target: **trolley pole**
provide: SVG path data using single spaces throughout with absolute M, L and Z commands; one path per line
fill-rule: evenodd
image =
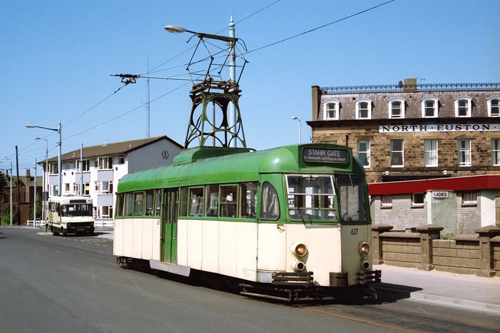
M 229 42 L 229 72 L 230 80 L 235 83 L 236 79 L 236 69 L 235 64 L 236 60 L 235 47 L 236 47 L 234 39 L 235 37 L 235 24 L 231 15 L 229 26 L 229 37 L 233 40 Z M 234 103 L 229 103 L 229 126 L 233 128 L 233 132 L 235 131 L 236 121 L 236 112 Z M 237 146 L 237 140 L 233 140 L 233 147 L 236 148 Z

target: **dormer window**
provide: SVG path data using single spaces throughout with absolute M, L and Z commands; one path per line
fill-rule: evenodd
M 431 97 L 429 98 L 425 98 L 422 102 L 422 117 L 425 118 L 429 118 L 438 117 L 438 99 L 436 98 Z
M 500 117 L 500 96 L 493 96 L 489 98 L 487 102 L 488 108 L 488 116 L 491 117 Z
M 365 99 L 358 101 L 356 104 L 356 119 L 371 119 L 372 104 L 370 100 Z
M 332 101 L 324 104 L 324 120 L 338 120 L 339 118 L 339 102 L 337 101 Z
M 455 100 L 455 116 L 458 117 L 471 117 L 471 109 L 472 105 L 470 97 L 460 97 Z
M 396 99 L 391 99 L 389 102 L 389 107 L 388 105 L 389 113 L 389 118 L 404 118 L 405 116 L 405 103 L 403 99 L 398 98 Z

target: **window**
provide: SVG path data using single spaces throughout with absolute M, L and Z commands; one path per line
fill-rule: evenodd
M 69 183 L 65 183 L 65 191 L 66 193 L 70 192 L 70 184 Z
M 77 166 L 77 170 L 78 172 L 83 171 L 89 171 L 89 161 L 87 160 L 82 160 L 84 161 L 77 160 L 76 164 Z
M 403 167 L 404 165 L 403 156 L 404 158 L 404 144 L 402 139 L 393 139 L 395 140 L 390 140 L 390 159 L 391 167 Z
M 237 217 L 238 208 L 237 204 L 238 200 L 237 195 L 237 186 L 236 185 L 232 186 L 220 186 L 221 198 L 221 202 L 220 207 L 221 217 Z
M 270 183 L 266 181 L 262 186 L 261 201 L 260 218 L 264 220 L 277 220 L 280 216 L 280 212 L 278 194 L 274 186 Z
M 192 216 L 203 216 L 203 210 L 204 206 L 203 199 L 203 188 L 190 188 L 189 195 L 190 199 L 189 206 L 189 215 Z
M 369 141 L 361 140 L 359 140 L 357 146 L 357 156 L 360 160 L 364 167 L 370 167 L 370 145 Z
M 51 163 L 50 166 L 50 174 L 58 174 L 58 164 L 57 162 L 55 163 Z
M 133 214 L 134 202 L 134 198 L 133 193 L 126 193 L 126 196 L 124 208 L 124 216 L 132 216 Z
M 337 183 L 339 190 L 339 200 L 340 208 L 339 210 L 343 221 L 363 221 L 366 219 L 366 215 L 363 186 L 361 179 L 349 177 L 337 177 Z
M 137 193 L 134 193 L 134 216 L 141 216 L 145 213 L 143 213 L 144 203 L 144 194 L 141 192 Z
M 472 104 L 471 102 L 471 98 L 467 97 L 460 97 L 455 100 L 455 116 L 458 117 L 470 117 L 471 115 L 471 108 Z
M 152 190 L 147 190 L 146 193 L 146 198 L 145 205 L 146 203 L 145 209 L 146 207 L 146 216 L 152 216 L 154 212 L 154 191 Z
M 491 142 L 491 147 L 492 161 L 492 165 L 498 166 L 499 164 L 500 166 L 500 139 L 492 139 Z
M 216 217 L 218 216 L 218 210 L 219 190 L 219 186 L 217 185 L 207 185 L 207 192 L 206 190 L 207 196 L 207 201 L 206 205 L 207 209 L 207 216 Z
M 462 194 L 462 205 L 477 205 L 477 191 L 463 191 Z
M 339 119 L 339 104 L 338 100 L 333 102 L 327 102 L 324 106 L 324 120 L 335 120 Z
M 332 177 L 328 175 L 286 175 L 288 202 L 288 209 L 290 217 L 304 222 L 321 221 L 319 220 L 331 222 L 337 220 L 335 214 L 334 187 Z
M 459 166 L 471 166 L 471 144 L 470 139 L 459 139 L 458 142 L 458 162 Z
M 98 169 L 112 169 L 112 157 L 99 157 L 98 160 Z
M 371 101 L 369 100 L 361 100 L 356 103 L 356 119 L 371 119 Z
M 438 117 L 438 100 L 435 98 L 427 98 L 422 101 L 422 117 L 427 118 Z
M 424 140 L 424 165 L 427 167 L 434 167 L 438 166 L 438 140 L 432 139 L 427 139 L 429 140 Z
M 499 117 L 500 115 L 500 96 L 493 96 L 489 98 L 487 102 L 488 108 L 488 116 L 491 117 Z
M 390 195 L 382 195 L 381 198 L 381 208 L 391 208 L 392 206 L 392 196 Z
M 101 217 L 104 218 L 111 218 L 113 215 L 113 207 L 111 206 L 102 206 L 101 209 Z
M 425 194 L 423 193 L 413 193 L 412 196 L 412 207 L 422 207 L 424 206 L 424 202 Z
M 111 193 L 113 192 L 112 181 L 99 181 L 95 182 L 95 191 L 99 194 L 104 194 Z
M 404 118 L 405 116 L 404 111 L 405 113 L 405 103 L 403 99 L 395 99 L 389 101 L 389 118 Z
M 240 184 L 240 196 L 241 208 L 240 216 L 243 218 L 256 218 L 256 213 L 257 195 L 258 183 L 256 182 L 251 182 L 245 183 Z

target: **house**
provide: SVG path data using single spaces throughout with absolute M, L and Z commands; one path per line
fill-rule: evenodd
M 457 197 L 468 204 L 455 204 L 458 214 L 476 204 L 476 214 L 488 213 L 478 208 L 478 202 L 488 201 L 487 207 L 494 207 L 500 195 L 500 188 L 495 181 L 483 188 L 484 183 L 478 182 L 475 187 L 465 188 L 461 184 L 474 182 L 475 176 L 500 176 L 500 83 L 428 84 L 419 84 L 416 79 L 407 79 L 394 85 L 382 85 L 312 88 L 312 120 L 307 122 L 311 127 L 313 142 L 332 142 L 349 146 L 364 165 L 370 192 L 373 217 L 375 223 L 397 224 L 398 228 L 414 227 L 416 223 L 439 224 L 444 222 L 424 208 L 432 204 L 437 197 L 433 196 L 434 190 L 446 190 L 450 198 Z M 457 222 L 453 227 L 449 226 L 450 233 L 465 232 L 481 226 L 492 218 L 481 216 L 465 228 Z M 452 179 L 453 186 L 441 188 L 430 180 Z M 393 182 L 404 182 L 404 187 L 387 184 Z M 500 223 L 498 210 L 495 214 L 494 223 Z M 396 213 L 395 199 L 399 202 Z M 428 184 L 423 187 L 421 180 Z
M 62 188 L 61 195 L 77 195 L 81 194 L 89 196 L 93 199 L 94 215 L 97 225 L 112 225 L 113 217 L 113 209 L 115 200 L 114 193 L 119 180 L 128 173 L 172 164 L 173 158 L 182 151 L 183 147 L 166 136 L 112 143 L 106 142 L 100 145 L 86 147 L 66 153 L 61 156 L 62 176 Z M 46 183 L 46 190 L 51 197 L 58 194 L 58 156 L 39 163 L 43 166 Z

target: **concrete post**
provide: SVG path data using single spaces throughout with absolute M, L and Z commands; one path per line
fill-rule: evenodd
M 372 256 L 373 264 L 382 264 L 383 262 L 382 243 L 380 239 L 380 234 L 385 232 L 389 232 L 393 227 L 393 226 L 381 224 L 376 224 L 372 226 Z
M 493 268 L 493 259 L 492 248 L 491 244 L 490 239 L 500 234 L 500 228 L 496 226 L 491 225 L 476 229 L 475 228 L 475 232 L 479 234 L 479 239 L 480 259 L 479 269 L 476 276 L 485 277 L 491 277 L 495 276 L 496 272 Z
M 440 238 L 440 232 L 445 228 L 432 224 L 421 226 L 415 229 L 420 233 L 421 253 L 421 261 L 417 268 L 421 270 L 429 271 L 434 268 L 433 263 L 433 258 L 432 240 Z

